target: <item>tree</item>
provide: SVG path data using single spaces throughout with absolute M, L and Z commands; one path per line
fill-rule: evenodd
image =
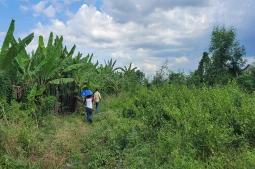
M 239 85 L 245 89 L 246 89 L 247 92 L 252 93 L 255 89 L 255 71 L 254 66 L 255 68 L 255 63 L 252 64 L 254 65 L 248 65 L 248 70 L 244 71 L 244 69 L 242 73 L 239 77 L 238 75 L 237 81 Z
M 118 85 L 116 85 L 120 79 L 120 77 L 118 74 L 118 79 L 116 75 L 115 75 L 117 68 L 114 68 L 116 63 L 116 60 L 114 61 L 111 59 L 106 62 L 105 60 L 105 65 L 101 64 L 100 65 L 96 70 L 98 74 L 97 73 L 97 77 L 93 77 L 97 80 L 97 84 L 98 84 L 97 88 L 100 88 L 100 90 L 107 93 L 111 93 L 114 92 L 117 96 L 115 89 L 119 88 L 120 84 Z M 113 81 L 117 82 L 116 83 L 115 86 Z
M 196 73 L 197 73 L 200 79 L 200 83 L 204 83 L 205 81 L 206 76 L 208 72 L 210 64 L 210 59 L 208 55 L 210 55 L 206 52 L 204 52 L 201 60 L 199 63 L 199 65 Z
M 122 86 L 123 77 L 121 77 L 121 73 L 120 72 L 116 72 L 112 74 L 110 74 L 112 75 L 106 78 L 106 83 L 108 87 L 108 90 L 110 90 L 114 92 L 117 99 L 121 86 Z
M 133 67 L 132 69 L 132 63 L 130 63 L 129 67 L 124 66 L 124 68 L 119 67 L 115 69 L 119 69 L 123 71 L 124 75 L 124 76 L 128 76 L 133 73 L 134 73 L 137 68 L 138 67 Z
M 144 84 L 145 78 L 145 73 L 139 70 L 138 70 L 136 72 L 135 70 L 136 79 L 141 83 L 139 84 Z
M 156 71 L 156 75 L 153 76 L 153 79 L 151 83 L 152 85 L 156 85 L 157 87 L 162 86 L 167 82 L 167 79 L 169 75 L 170 70 L 168 68 L 168 61 L 165 61 L 161 67 L 162 68 L 158 71 Z
M 13 62 L 16 56 L 23 51 L 25 51 L 25 47 L 31 42 L 34 37 L 34 34 L 32 33 L 28 35 L 28 36 L 21 40 L 22 39 L 18 39 L 18 42 L 16 41 L 14 37 L 15 22 L 13 19 L 10 24 L 9 28 L 5 37 L 3 44 L 1 48 L 0 55 L 0 73 L 2 73 L 4 71 L 12 71 L 15 66 L 14 64 L 13 66 Z
M 110 60 L 106 61 L 108 62 L 104 61 L 105 62 L 105 66 L 104 67 L 102 66 L 103 71 L 104 73 L 109 75 L 110 74 L 111 74 L 116 70 L 119 68 L 114 68 L 114 67 L 116 63 L 116 59 L 114 62 L 111 58 Z
M 211 42 L 209 50 L 210 53 L 212 53 L 212 60 L 213 68 L 215 69 L 214 73 L 218 74 L 217 78 L 223 74 L 229 73 L 232 77 L 237 77 L 241 72 L 241 68 L 244 64 L 245 62 L 242 58 L 243 55 L 245 55 L 245 50 L 244 46 L 240 46 L 239 42 L 236 38 L 236 32 L 234 28 L 232 27 L 228 29 L 227 30 L 224 26 L 222 27 L 215 27 L 212 32 L 211 38 Z
M 22 81 L 23 88 L 32 89 L 29 98 L 31 100 L 35 99 L 35 97 L 43 94 L 43 93 L 50 84 L 57 84 L 55 85 L 71 82 L 74 80 L 71 78 L 63 78 L 61 75 L 65 67 L 67 66 L 69 61 L 72 60 L 72 56 L 76 47 L 74 45 L 70 52 L 67 52 L 66 48 L 63 48 L 62 42 L 64 37 L 58 37 L 57 36 L 53 44 L 53 34 L 51 31 L 49 38 L 47 46 L 44 45 L 43 37 L 39 35 L 39 43 L 37 48 L 35 52 L 32 52 L 31 57 L 25 52 L 20 53 L 16 58 L 15 62 L 17 63 L 18 69 L 17 74 Z
M 181 72 L 180 70 L 176 73 L 172 71 L 170 72 L 168 76 L 168 80 L 170 84 L 174 84 L 181 85 L 186 84 L 187 80 L 186 81 L 186 77 L 184 73 L 185 72 Z
M 200 86 L 201 82 L 200 83 L 200 78 L 197 72 L 197 70 L 193 71 L 195 72 L 190 72 L 188 76 L 187 74 L 186 80 L 187 78 L 187 86 Z
M 240 75 L 237 79 L 238 84 L 245 89 L 246 89 L 246 91 L 250 93 L 254 91 L 255 83 L 254 84 L 255 79 L 254 81 L 254 76 L 253 76 L 249 74 L 244 74 Z
M 137 67 L 133 67 L 133 65 L 131 62 L 128 67 L 126 66 L 123 67 L 125 68 L 120 67 L 116 68 L 116 70 L 120 70 L 122 71 L 120 75 L 121 75 L 122 81 L 121 89 L 126 91 L 135 90 L 136 85 L 139 84 L 140 84 L 138 79 L 137 76 L 136 71 Z
M 13 81 L 16 80 L 18 67 L 17 62 L 15 62 L 15 59 L 20 55 L 24 53 L 26 53 L 26 51 L 25 47 L 31 42 L 34 37 L 34 34 L 32 33 L 27 36 L 23 39 L 18 38 L 17 42 L 14 37 L 15 22 L 16 21 L 12 20 L 9 27 L 0 51 L 0 74 L 1 80 L 2 86 L 1 84 L 1 89 L 9 89 L 4 92 L 7 95 L 1 95 L 0 97 L 3 98 L 10 98 L 12 97 L 12 93 L 13 87 L 12 89 L 11 84 L 13 84 Z M 8 82 L 10 86 L 6 88 L 7 87 L 3 84 L 8 84 Z M 4 81 L 7 80 L 6 82 Z

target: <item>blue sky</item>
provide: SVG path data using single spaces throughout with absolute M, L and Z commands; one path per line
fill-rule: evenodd
M 23 37 L 34 31 L 36 37 L 27 48 L 28 52 L 34 50 L 37 46 L 38 36 L 42 35 L 46 42 L 51 31 L 56 35 L 63 35 L 64 39 L 64 43 L 69 49 L 75 44 L 77 47 L 75 52 L 82 52 L 84 56 L 90 53 L 94 54 L 93 61 L 97 60 L 103 64 L 109 59 L 117 60 L 116 66 L 127 66 L 131 63 L 142 71 L 149 75 L 153 75 L 163 64 L 167 60 L 169 69 L 173 71 L 181 70 L 185 72 L 194 71 L 197 67 L 203 53 L 209 49 L 211 32 L 215 26 L 224 26 L 228 27 L 232 26 L 236 29 L 237 35 L 237 39 L 246 49 L 246 55 L 244 58 L 250 63 L 254 62 L 255 50 L 255 7 L 255 0 L 181 0 L 127 0 L 123 1 L 119 0 L 13 0 L 0 0 L 0 45 L 2 44 L 5 34 L 12 19 L 15 19 L 15 37 Z

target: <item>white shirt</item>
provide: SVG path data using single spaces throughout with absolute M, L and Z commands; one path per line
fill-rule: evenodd
M 93 106 L 92 98 L 86 98 L 86 107 L 93 109 L 92 104 Z

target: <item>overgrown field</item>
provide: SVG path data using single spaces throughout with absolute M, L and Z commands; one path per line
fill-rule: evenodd
M 119 94 L 119 98 L 104 96 L 101 105 L 101 113 L 94 115 L 92 126 L 85 122 L 84 110 L 80 104 L 79 113 L 65 116 L 50 114 L 43 118 L 38 125 L 32 116 L 20 110 L 18 104 L 12 104 L 12 107 L 7 109 L 5 105 L 1 104 L 0 138 L 1 168 L 38 168 L 42 169 L 53 168 L 169 168 L 191 169 L 196 168 L 224 169 L 243 168 L 249 169 L 255 167 L 255 105 L 255 95 L 242 92 L 237 85 L 231 84 L 224 86 L 192 88 L 186 86 L 169 84 L 159 88 L 153 87 L 148 88 L 142 87 L 132 92 Z

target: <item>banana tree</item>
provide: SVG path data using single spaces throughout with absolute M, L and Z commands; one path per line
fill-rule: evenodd
M 25 51 L 25 47 L 33 40 L 34 36 L 34 34 L 32 33 L 28 35 L 28 36 L 21 40 L 22 39 L 18 39 L 18 43 L 15 39 L 13 35 L 15 26 L 15 22 L 16 21 L 12 20 L 6 35 L 2 46 L 1 48 L 0 57 L 0 73 L 2 73 L 4 71 L 8 71 L 12 70 L 13 66 L 13 62 L 16 56 L 18 56 L 21 52 Z
M 104 72 L 109 74 L 113 73 L 116 69 L 114 67 L 116 63 L 116 59 L 114 62 L 112 59 L 111 59 L 106 62 L 105 60 L 105 63 Z
M 26 49 L 25 48 L 32 40 L 34 38 L 34 34 L 32 33 L 27 36 L 23 39 L 20 39 L 19 37 L 18 41 L 16 41 L 13 35 L 15 27 L 15 22 L 16 21 L 12 20 L 9 27 L 2 46 L 1 48 L 0 55 L 0 74 L 3 74 L 3 72 L 7 75 L 12 82 L 13 83 L 16 81 L 17 75 L 17 71 L 19 67 L 18 66 L 16 61 L 15 63 L 15 58 L 17 58 L 17 56 L 23 53 L 26 53 Z M 14 85 L 15 88 L 15 84 L 12 85 Z
M 106 78 L 106 82 L 105 80 L 108 90 L 109 90 L 114 92 L 117 99 L 122 83 L 123 79 L 121 76 L 120 72 L 116 72 L 114 73 L 110 76 Z
M 136 67 L 132 67 L 132 63 L 130 63 L 130 65 L 128 67 L 124 66 L 124 68 L 120 67 L 116 68 L 116 70 L 121 70 L 122 84 L 122 89 L 127 91 L 128 90 L 134 90 L 134 88 L 136 85 L 138 81 L 138 79 L 136 75 L 136 71 L 134 71 L 138 68 Z
M 119 69 L 124 73 L 124 76 L 129 76 L 133 73 L 134 73 L 137 68 L 137 67 L 132 68 L 132 63 L 130 63 L 129 67 L 124 66 L 124 68 L 120 67 L 116 68 L 116 70 Z
M 63 49 L 63 45 L 62 44 L 63 40 L 63 36 L 59 37 L 57 36 L 54 43 L 53 42 L 53 33 L 51 32 L 48 42 L 47 47 L 44 46 L 43 38 L 41 35 L 39 38 L 39 45 L 34 55 L 35 59 L 33 72 L 33 76 L 35 77 L 38 82 L 39 87 L 48 86 L 46 85 L 52 84 L 56 84 L 72 82 L 72 78 L 65 78 L 61 76 L 61 73 L 69 63 L 72 59 L 72 56 L 75 50 L 76 46 L 74 45 L 70 51 L 71 52 L 67 52 L 66 48 Z
M 18 74 L 23 83 L 24 88 L 29 90 L 28 100 L 35 100 L 35 98 L 41 95 L 48 89 L 47 92 L 49 94 L 51 93 L 52 85 L 56 86 L 55 87 L 56 95 L 56 99 L 60 98 L 59 97 L 58 89 L 59 85 L 68 83 L 73 82 L 73 78 L 68 78 L 63 76 L 62 73 L 66 66 L 68 66 L 72 60 L 72 56 L 75 49 L 75 44 L 72 48 L 69 53 L 65 46 L 64 49 L 62 44 L 63 40 L 63 37 L 58 37 L 58 35 L 54 41 L 53 37 L 53 33 L 50 33 L 49 39 L 46 47 L 44 44 L 43 38 L 41 35 L 39 38 L 38 46 L 35 52 L 32 52 L 31 57 L 25 52 L 20 53 L 16 59 L 16 63 L 18 64 Z M 36 88 L 36 93 L 35 91 Z
M 105 62 L 105 65 L 102 65 L 102 64 L 98 67 L 97 68 L 97 74 L 98 72 L 97 81 L 98 81 L 97 84 L 99 84 L 99 87 L 96 87 L 101 89 L 101 91 L 105 91 L 108 92 L 112 91 L 112 87 L 109 86 L 109 84 L 113 84 L 109 82 L 109 81 L 115 72 L 116 71 L 116 67 L 115 69 L 114 67 L 116 63 L 116 60 L 114 61 L 111 59 L 106 62 L 107 61 L 103 61 Z
M 74 107 L 73 106 L 72 111 L 76 112 L 77 111 L 78 101 L 80 99 L 78 95 L 81 90 L 85 88 L 88 88 L 93 89 L 97 87 L 98 87 L 97 79 L 98 73 L 96 69 L 98 62 L 94 64 L 92 62 L 93 54 L 89 54 L 85 57 L 82 57 L 81 53 L 77 53 L 79 54 L 77 56 L 73 58 L 73 64 L 71 64 L 64 69 L 63 72 L 64 73 L 67 75 L 68 75 L 73 79 L 72 90 L 74 91 L 72 91 L 75 102 L 73 103 Z

